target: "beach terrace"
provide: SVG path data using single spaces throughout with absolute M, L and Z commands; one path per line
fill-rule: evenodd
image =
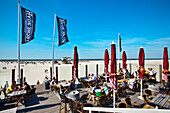
M 91 95 L 89 92 L 90 88 L 88 87 L 82 87 L 84 88 L 79 88 L 70 90 L 70 91 L 65 93 L 65 94 L 68 98 L 72 98 L 68 96 L 70 92 L 76 92 L 78 91 L 80 95 L 78 96 L 80 97 L 85 94 L 88 94 L 87 101 L 86 105 L 85 103 L 83 109 L 90 112 L 100 112 L 104 113 L 115 112 L 125 113 L 140 112 L 140 113 L 149 112 L 153 113 L 154 112 L 158 113 L 163 112 L 169 112 L 169 108 L 163 108 L 157 105 L 155 105 L 151 110 L 150 106 L 149 108 L 143 99 L 138 98 L 140 95 L 140 91 L 135 92 L 127 89 L 125 89 L 124 93 L 119 95 L 116 95 L 116 101 L 115 108 L 113 108 L 113 94 L 111 94 L 109 99 L 104 98 L 104 102 L 106 102 L 100 105 L 98 104 L 94 104 L 92 100 L 89 100 L 89 99 Z M 3 107 L 1 107 L 1 113 L 11 112 L 24 113 L 26 112 L 31 113 L 43 112 L 54 113 L 58 113 L 60 112 L 60 108 L 61 100 L 58 90 L 56 91 L 51 91 L 51 89 L 45 89 L 45 84 L 39 84 L 34 86 L 35 89 L 36 87 L 35 96 L 31 97 L 31 100 L 29 101 L 25 101 L 24 105 L 20 103 L 16 107 L 16 101 L 12 102 L 9 102 L 5 103 Z M 133 103 L 131 107 L 129 107 L 126 105 L 127 108 L 119 108 L 122 107 L 118 105 L 121 103 L 126 103 L 125 100 L 127 97 L 131 98 L 132 101 L 137 103 Z M 77 106 L 76 104 L 77 102 L 78 101 L 73 98 L 73 112 L 77 112 Z M 149 88 L 144 88 L 143 90 L 143 94 L 147 94 L 145 92 L 145 90 Z M 166 106 L 170 107 L 170 103 L 167 102 L 166 104 L 169 104 Z M 158 84 L 154 84 L 161 86 L 161 83 L 156 83 Z M 170 101 L 170 95 L 167 100 L 168 101 Z M 154 94 L 153 96 L 155 96 L 160 93 L 156 93 L 158 94 Z

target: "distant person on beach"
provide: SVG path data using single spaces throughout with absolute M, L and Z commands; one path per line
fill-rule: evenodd
M 19 90 L 18 86 L 16 86 L 16 81 L 13 81 L 11 85 L 6 89 L 6 94 L 13 93 L 11 92 L 15 91 Z
M 59 88 L 60 89 L 60 93 L 62 93 L 61 87 L 62 88 L 61 84 L 57 84 L 55 77 L 54 76 L 51 82 L 50 81 L 50 86 L 53 88 Z

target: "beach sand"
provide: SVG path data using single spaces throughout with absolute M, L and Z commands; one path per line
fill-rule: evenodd
M 27 82 L 31 85 L 33 85 L 37 84 L 38 79 L 40 83 L 43 83 L 45 76 L 51 77 L 50 76 L 50 67 L 52 67 L 51 61 L 22 61 L 21 64 L 21 69 L 23 69 L 23 78 L 25 77 Z M 89 74 L 94 73 L 96 76 L 97 72 L 97 66 L 95 65 L 98 65 L 98 74 L 103 74 L 104 70 L 104 60 L 81 60 L 80 62 L 79 60 L 78 71 L 79 77 L 85 77 L 86 75 L 86 64 L 87 66 L 87 73 Z M 1 61 L 0 64 L 0 86 L 4 87 L 4 86 L 7 80 L 9 85 L 10 85 L 12 81 L 12 69 L 15 69 L 15 80 L 17 80 L 18 72 L 18 63 L 15 61 Z M 54 64 L 55 69 L 54 70 L 54 76 L 56 76 L 56 67 L 58 67 L 58 80 L 71 80 L 72 76 L 72 68 L 73 64 L 62 64 L 61 60 L 60 62 L 59 60 L 60 65 L 56 64 Z M 156 77 L 157 81 L 160 81 L 160 70 L 160 65 L 164 64 L 162 60 L 145 60 L 145 68 L 147 71 L 149 67 L 153 68 L 153 71 L 158 73 Z M 130 70 L 130 63 L 131 65 L 131 72 L 135 72 L 138 68 L 138 60 L 127 60 L 127 69 Z M 119 66 L 118 65 L 119 63 L 117 62 L 117 70 Z M 119 60 L 120 63 L 123 63 L 121 62 L 123 61 Z M 110 69 L 110 63 L 109 65 L 109 71 Z

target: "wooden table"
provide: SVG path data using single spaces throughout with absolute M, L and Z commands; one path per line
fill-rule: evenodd
M 20 91 L 13 91 L 12 93 L 6 94 L 9 96 L 16 99 L 17 101 L 16 107 L 17 105 L 18 107 L 18 104 L 19 102 L 24 105 L 24 104 L 21 100 L 24 96 L 25 94 L 26 96 L 26 90 L 22 90 Z
M 61 84 L 64 88 L 66 91 L 64 92 L 69 92 L 70 87 L 70 83 L 68 82 L 61 82 L 58 84 Z
M 159 93 L 158 95 L 153 98 L 150 102 L 154 104 L 160 106 L 158 107 L 166 108 L 170 109 L 170 103 L 167 102 L 170 101 L 170 95 L 162 94 Z
M 87 82 L 88 86 L 91 86 L 94 81 L 95 83 L 95 80 L 89 78 L 83 77 L 79 78 L 83 81 Z

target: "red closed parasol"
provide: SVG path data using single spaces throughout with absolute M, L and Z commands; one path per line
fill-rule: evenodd
M 114 90 L 115 90 L 117 85 L 116 74 L 116 50 L 115 43 L 112 43 L 111 46 L 111 74 L 109 78 L 110 82 L 111 85 Z
M 109 58 L 108 50 L 106 49 L 105 48 L 104 61 L 104 66 L 105 64 L 104 71 L 106 73 L 108 73 L 108 70 Z
M 124 69 L 126 69 L 126 65 L 127 57 L 125 51 L 123 51 L 122 57 L 122 61 L 123 65 L 122 63 Z
M 74 78 L 78 78 L 78 59 L 77 46 L 74 46 L 74 62 L 73 60 L 74 66 Z
M 164 47 L 163 60 L 163 77 L 166 82 L 168 82 L 167 78 L 169 73 L 170 73 L 168 69 L 169 69 L 168 55 L 168 51 L 166 46 Z
M 144 63 L 145 57 L 144 51 L 143 47 L 141 47 L 139 53 L 139 67 L 137 71 L 139 72 L 139 78 L 141 78 L 145 73 Z
M 168 52 L 167 47 L 164 47 L 163 60 L 163 69 L 164 71 L 168 70 L 169 66 L 168 59 Z

